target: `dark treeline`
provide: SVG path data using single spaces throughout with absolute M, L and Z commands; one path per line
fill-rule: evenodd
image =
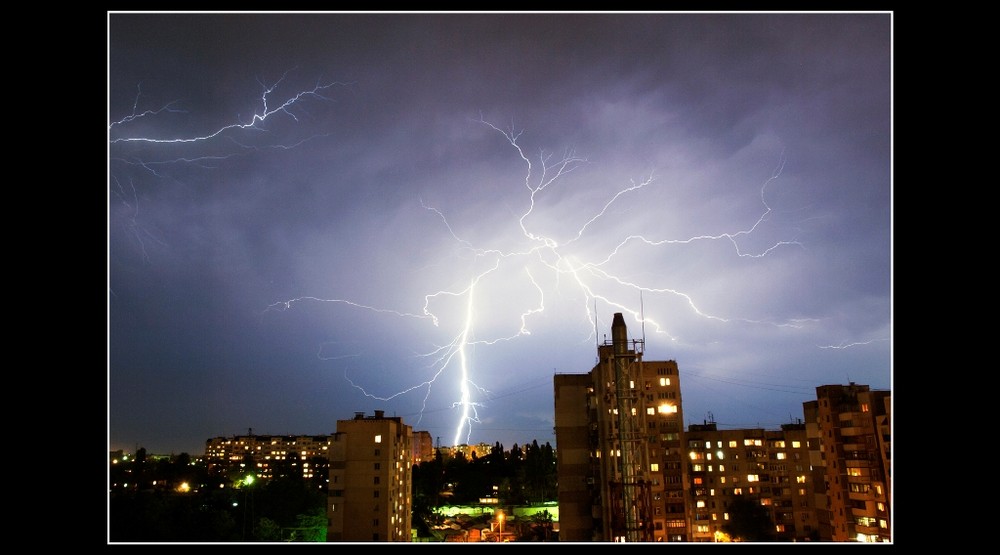
M 111 464 L 109 478 L 109 541 L 114 542 L 191 542 L 326 541 L 326 476 L 308 480 L 277 467 L 273 478 L 249 482 L 244 471 L 235 468 L 224 474 L 211 475 L 203 463 L 184 453 L 165 459 L 148 460 L 144 449 L 139 449 L 133 459 Z M 460 452 L 446 458 L 439 449 L 433 458 L 413 467 L 413 525 L 419 529 L 436 520 L 433 509 L 446 505 L 479 504 L 481 498 L 495 498 L 500 506 L 508 507 L 556 500 L 557 491 L 555 452 L 548 443 L 540 446 L 535 441 L 523 447 L 514 446 L 507 452 L 498 441 L 486 456 L 467 457 Z
M 113 542 L 199 542 L 288 541 L 326 541 L 326 490 L 318 488 L 316 483 L 277 469 L 275 477 L 267 480 L 247 481 L 245 472 L 238 469 L 219 475 L 210 474 L 205 465 L 192 459 L 186 452 L 168 459 L 147 460 L 144 449 L 139 449 L 132 460 L 110 465 L 109 540 Z

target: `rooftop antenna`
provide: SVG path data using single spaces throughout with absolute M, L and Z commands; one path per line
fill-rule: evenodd
M 597 301 L 596 297 L 594 301 L 595 307 L 594 315 L 595 329 L 595 350 L 597 351 L 597 355 L 595 357 L 595 365 L 599 364 L 600 360 L 600 336 L 598 328 L 598 322 Z
M 642 340 L 644 345 L 645 341 L 644 320 L 644 312 L 642 296 L 642 292 L 640 289 L 640 310 L 641 328 Z
M 596 297 L 594 302 L 595 308 L 594 314 L 595 314 L 594 320 L 595 324 L 595 347 L 599 347 L 600 342 L 599 341 L 599 336 L 598 322 L 597 301 Z

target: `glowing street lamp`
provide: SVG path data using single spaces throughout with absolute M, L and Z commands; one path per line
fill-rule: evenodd
M 503 528 L 504 515 L 502 511 L 498 511 L 499 529 L 499 531 L 498 542 L 502 542 Z

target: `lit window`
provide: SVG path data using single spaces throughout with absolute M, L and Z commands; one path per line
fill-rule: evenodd
M 794 440 L 796 441 L 792 441 L 792 447 L 795 449 L 797 449 L 801 447 L 801 445 L 800 441 Z
M 670 384 L 670 380 L 671 379 L 663 377 L 659 378 L 659 385 L 662 386 L 669 386 Z
M 702 470 L 702 466 L 699 464 L 694 464 L 692 470 L 696 472 L 700 472 Z M 694 482 L 697 486 L 698 485 L 702 484 L 702 477 L 698 476 L 700 477 L 694 477 Z
M 756 474 L 748 474 L 747 477 L 747 481 L 750 482 L 755 482 L 759 481 L 759 476 Z
M 704 508 L 705 506 L 705 501 L 703 500 L 698 500 L 696 503 L 697 508 Z
M 717 459 L 721 460 L 724 459 L 724 454 L 722 450 L 718 450 L 715 455 Z
M 786 453 L 782 452 L 778 452 L 776 455 L 776 457 L 778 460 L 782 460 L 786 459 Z
M 720 478 L 720 483 L 725 484 L 726 482 L 726 478 L 727 477 L 723 476 L 721 477 Z M 721 469 L 720 470 L 721 472 Z
M 648 407 L 647 410 L 647 415 L 655 415 L 655 409 L 652 407 Z
M 719 473 L 720 472 L 724 472 L 725 470 L 725 466 L 720 464 L 718 468 Z
M 374 440 L 375 444 L 376 442 L 377 444 L 382 442 L 382 438 L 381 434 L 376 434 Z
M 806 476 L 802 475 L 800 475 L 796 477 L 796 483 L 798 483 L 802 484 L 806 483 Z
M 663 404 L 658 407 L 658 412 L 663 414 L 678 413 L 678 407 L 674 405 Z
M 659 470 L 659 464 L 657 463 L 652 463 L 650 466 L 650 470 L 653 472 L 658 472 Z

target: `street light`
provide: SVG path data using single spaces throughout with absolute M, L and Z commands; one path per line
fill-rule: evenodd
M 498 543 L 502 542 L 503 528 L 504 515 L 502 511 L 498 511 L 499 529 Z

